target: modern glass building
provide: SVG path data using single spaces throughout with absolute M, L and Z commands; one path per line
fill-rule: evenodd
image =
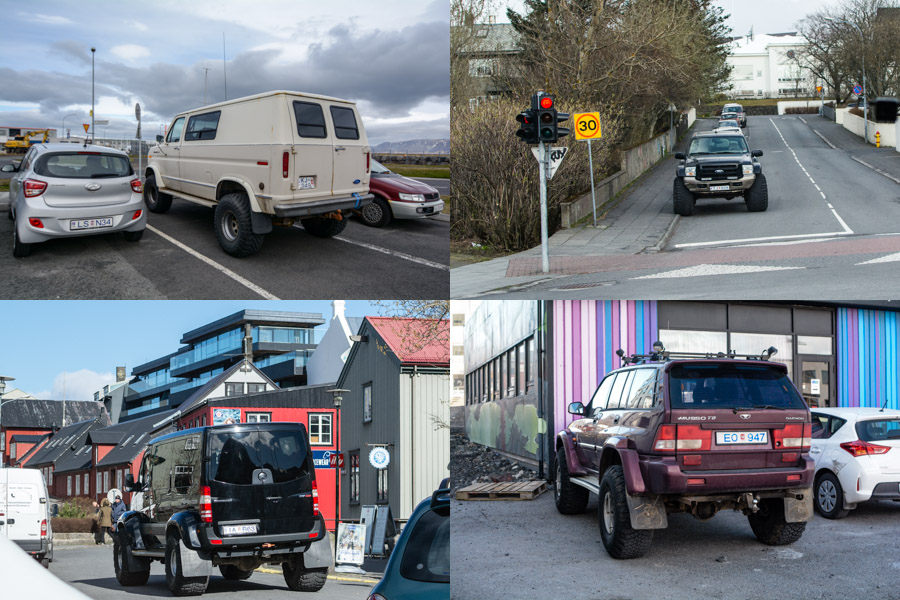
M 197 389 L 244 357 L 243 341 L 248 337 L 251 341 L 250 353 L 254 364 L 281 387 L 305 385 L 307 360 L 315 348 L 315 327 L 327 322 L 320 313 L 303 313 L 257 310 L 243 310 L 185 333 L 180 341 L 184 345 L 177 351 L 135 367 L 119 420 L 123 422 L 177 407 Z

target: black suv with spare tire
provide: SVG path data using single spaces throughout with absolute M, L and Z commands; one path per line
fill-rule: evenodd
M 767 360 L 778 351 L 771 347 L 759 356 L 729 354 L 707 355 L 667 353 L 657 341 L 653 354 L 626 356 L 619 350 L 624 366 L 607 374 L 585 406 L 580 400 L 570 403 L 567 411 L 579 417 L 556 436 L 555 505 L 561 514 L 584 513 L 591 493 L 598 494 L 601 540 L 611 557 L 623 559 L 641 557 L 649 550 L 654 530 L 666 528 L 668 513 L 685 512 L 705 522 L 723 508 L 744 512 L 757 539 L 768 545 L 787 545 L 799 540 L 812 513 L 813 462 L 808 456 L 811 440 L 811 416 L 805 401 L 788 378 L 786 365 Z
M 146 584 L 153 560 L 164 563 L 167 586 L 174 596 L 204 594 L 213 566 L 218 566 L 225 580 L 246 580 L 261 564 L 281 564 L 286 585 L 294 591 L 317 591 L 324 586 L 332 559 L 331 545 L 319 507 L 315 470 L 306 428 L 300 423 L 247 423 L 187 429 L 152 440 L 145 451 L 138 480 L 127 474 L 125 489 L 134 492 L 131 509 L 119 518 L 115 537 L 114 564 L 117 581 L 125 587 Z
M 757 158 L 763 155 L 762 150 L 750 150 L 745 137 L 738 133 L 704 132 L 693 135 L 687 153 L 676 153 L 675 158 L 679 160 L 673 187 L 673 205 L 675 213 L 682 216 L 691 216 L 697 198 L 708 197 L 722 197 L 728 200 L 741 195 L 749 212 L 761 212 L 766 210 L 768 205 L 767 183 Z

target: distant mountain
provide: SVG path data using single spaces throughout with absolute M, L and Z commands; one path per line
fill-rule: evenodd
M 433 154 L 450 154 L 450 143 L 449 139 L 416 139 L 398 142 L 384 142 L 374 147 L 374 152 L 379 153 Z

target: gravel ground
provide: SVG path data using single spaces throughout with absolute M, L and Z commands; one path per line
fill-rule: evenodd
M 469 441 L 463 433 L 451 432 L 451 454 L 450 463 L 451 479 L 455 489 L 478 483 L 521 481 L 536 481 L 540 479 L 535 471 L 493 451 L 491 448 Z

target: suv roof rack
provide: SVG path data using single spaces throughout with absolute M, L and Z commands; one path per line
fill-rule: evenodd
M 654 352 L 647 354 L 634 354 L 626 356 L 624 350 L 618 349 L 616 353 L 622 361 L 623 367 L 632 364 L 643 364 L 651 362 L 667 361 L 684 358 L 691 359 L 713 359 L 718 358 L 754 360 L 767 361 L 778 352 L 776 348 L 771 346 L 758 355 L 744 354 L 739 354 L 732 350 L 725 352 L 692 353 L 688 352 L 671 352 L 666 350 L 661 342 L 656 341 L 653 346 Z

